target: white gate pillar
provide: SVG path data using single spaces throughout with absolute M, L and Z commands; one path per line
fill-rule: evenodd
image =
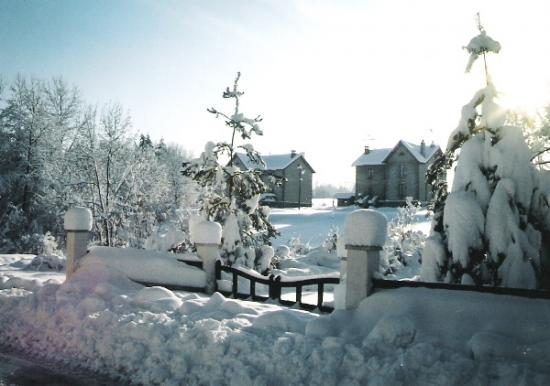
M 66 256 L 67 260 L 66 265 L 66 280 L 75 272 L 78 267 L 79 259 L 87 253 L 89 234 L 92 228 L 93 222 L 91 211 L 89 209 L 81 207 L 73 207 L 66 212 L 64 218 L 64 226 L 66 233 Z
M 346 219 L 344 235 L 344 239 L 346 254 L 342 258 L 342 264 L 341 281 L 335 294 L 335 308 L 340 309 L 351 309 L 357 307 L 362 300 L 372 293 L 374 275 L 378 270 L 381 251 L 387 237 L 387 221 L 385 216 L 378 211 L 361 209 L 353 212 Z
M 190 230 L 191 232 L 191 240 L 196 246 L 198 255 L 201 259 L 203 263 L 203 269 L 206 274 L 206 291 L 210 294 L 214 292 L 216 285 L 216 274 L 215 269 L 216 261 L 220 259 L 219 248 L 221 244 L 222 227 L 218 222 L 202 221 L 192 225 Z

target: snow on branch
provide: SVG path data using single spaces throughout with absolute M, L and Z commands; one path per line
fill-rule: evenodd
M 477 17 L 478 27 L 480 34 L 471 39 L 467 46 L 462 47 L 467 50 L 470 55 L 468 63 L 466 68 L 466 72 L 470 72 L 474 62 L 478 59 L 479 56 L 491 52 L 495 53 L 499 53 L 501 46 L 499 42 L 493 39 L 487 35 L 485 30 L 480 21 L 479 14 L 478 12 Z

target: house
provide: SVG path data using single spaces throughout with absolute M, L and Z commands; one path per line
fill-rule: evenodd
M 418 201 L 425 202 L 431 198 L 431 190 L 426 181 L 426 171 L 437 155 L 441 154 L 441 148 L 433 143 L 427 147 L 423 139 L 420 146 L 401 140 L 393 148 L 375 149 L 370 149 L 366 146 L 363 154 L 352 164 L 356 169 L 356 195 L 371 198 L 375 197 L 380 201 L 385 201 L 387 205 L 399 204 L 409 196 Z
M 266 195 L 267 200 L 263 201 L 268 205 L 276 207 L 291 207 L 312 206 L 312 174 L 316 172 L 305 159 L 303 153 L 298 153 L 294 150 L 287 154 L 267 155 L 261 155 L 265 165 L 258 164 L 250 161 L 246 154 L 240 153 L 236 153 L 233 159 L 233 164 L 241 169 L 256 170 L 262 170 L 264 173 L 263 181 L 267 184 L 269 194 Z M 276 184 L 270 176 L 280 177 L 280 183 Z

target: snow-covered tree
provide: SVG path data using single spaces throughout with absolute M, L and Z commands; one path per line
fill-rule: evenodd
M 435 161 L 428 173 L 428 180 L 435 187 L 434 216 L 431 234 L 426 242 L 422 258 L 422 278 L 427 280 L 479 285 L 486 284 L 511 287 L 536 288 L 541 284 L 541 234 L 548 231 L 550 225 L 543 215 L 547 210 L 547 203 L 539 188 L 539 173 L 531 161 L 533 154 L 527 145 L 521 127 L 505 124 L 506 113 L 496 102 L 498 94 L 487 70 L 485 54 L 499 52 L 500 44 L 489 37 L 479 23 L 480 33 L 465 47 L 471 55 L 467 70 L 471 68 L 474 61 L 480 56 L 484 58 L 487 84 L 463 107 L 459 125 L 450 135 L 445 153 Z M 452 187 L 449 193 L 446 181 L 446 172 L 455 165 Z
M 66 174 L 62 168 L 64 151 L 78 121 L 79 96 L 77 89 L 70 89 L 61 79 L 55 79 L 49 84 L 33 78 L 29 80 L 19 75 L 12 83 L 0 111 L 0 187 L 0 249 L 7 251 L 16 250 L 32 251 L 42 234 L 48 231 L 55 233 L 59 231 L 58 213 L 64 210 L 59 201 Z
M 412 259 L 418 261 L 422 247 L 423 247 L 426 237 L 423 232 L 414 229 L 414 225 L 416 221 L 417 212 L 421 208 L 419 203 L 414 201 L 411 197 L 407 197 L 405 206 L 398 208 L 398 217 L 388 223 L 388 236 L 384 246 L 385 258 L 382 262 L 385 274 L 390 274 L 394 273 L 404 266 L 408 265 Z
M 254 268 L 255 248 L 268 243 L 278 233 L 268 220 L 269 208 L 258 204 L 260 195 L 267 191 L 260 170 L 240 170 L 233 162 L 237 151 L 244 152 L 252 163 L 263 164 L 260 154 L 248 143 L 237 145 L 237 136 L 244 140 L 251 139 L 253 135 L 263 135 L 259 125 L 261 117 L 249 118 L 240 111 L 240 99 L 243 94 L 238 88 L 240 73 L 238 73 L 232 88 L 227 87 L 223 94 L 223 98 L 234 100 L 234 110 L 232 114 L 226 114 L 214 108 L 207 109 L 216 116 L 224 118 L 226 126 L 230 128 L 231 140 L 216 143 L 210 142 L 206 144 L 205 149 L 199 158 L 183 164 L 183 175 L 192 178 L 201 188 L 200 204 L 202 217 L 219 222 L 223 225 L 223 253 L 230 263 L 238 262 Z

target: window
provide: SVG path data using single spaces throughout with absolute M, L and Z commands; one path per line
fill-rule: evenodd
M 405 164 L 400 164 L 399 167 L 399 176 L 403 178 L 404 177 L 406 177 L 407 173 L 407 168 Z
M 368 168 L 367 171 L 367 177 L 368 179 L 372 179 L 373 177 L 373 168 Z

